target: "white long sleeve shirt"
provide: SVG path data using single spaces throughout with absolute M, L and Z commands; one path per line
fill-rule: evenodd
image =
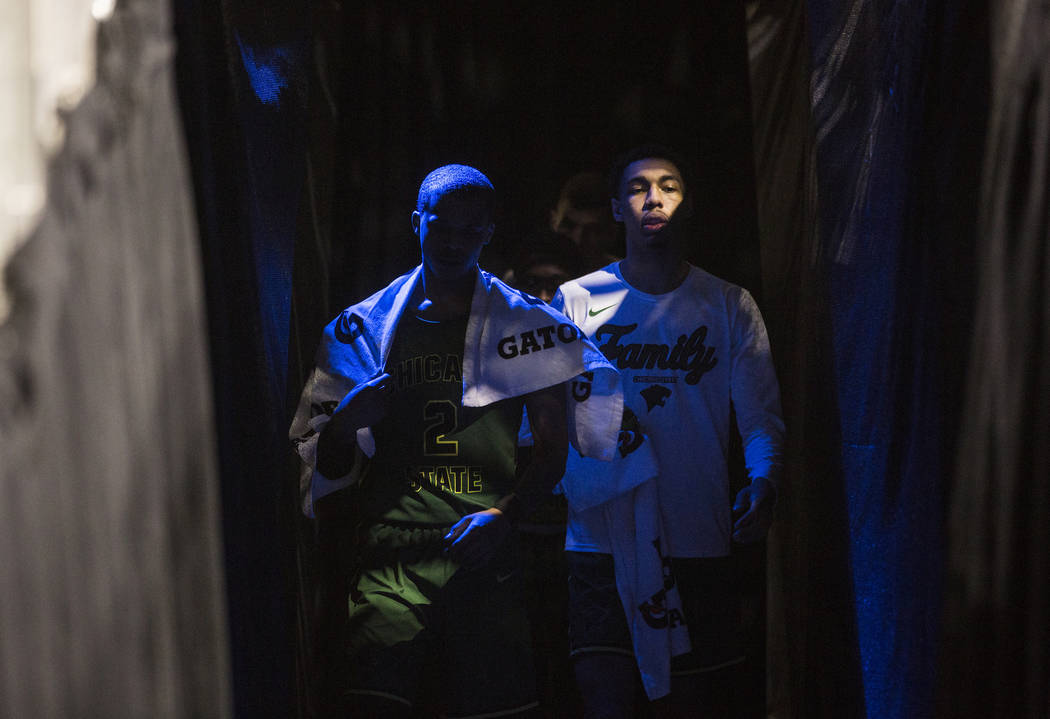
M 635 414 L 657 453 L 659 495 L 671 557 L 712 557 L 729 555 L 732 524 L 727 455 L 731 424 L 731 407 L 735 408 L 749 477 L 776 478 L 784 433 L 778 389 L 767 333 L 756 303 L 747 291 L 693 266 L 680 287 L 662 295 L 650 295 L 633 288 L 623 278 L 616 262 L 602 269 L 562 285 L 552 304 L 576 323 L 621 373 L 625 407 Z M 600 532 L 591 530 L 601 507 L 577 512 L 570 506 L 566 548 L 578 551 L 609 552 Z

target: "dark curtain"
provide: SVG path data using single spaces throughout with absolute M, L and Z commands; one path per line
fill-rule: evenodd
M 750 21 L 760 218 L 764 279 L 769 297 L 774 348 L 779 358 L 791 439 L 788 449 L 789 493 L 772 541 L 770 569 L 770 711 L 778 716 L 922 717 L 933 714 L 944 552 L 943 508 L 958 423 L 961 376 L 958 348 L 968 337 L 980 149 L 988 101 L 980 3 L 820 2 L 752 3 Z
M 792 436 L 789 448 L 790 493 L 770 547 L 770 712 L 779 716 L 1047 716 L 1048 703 L 1047 493 L 1036 486 L 1047 470 L 1047 259 L 1048 11 L 1039 3 L 926 2 L 754 3 L 749 8 L 763 278 Z M 844 541 L 836 510 L 848 520 Z
M 850 532 L 841 458 L 837 450 L 842 432 L 833 374 L 834 339 L 830 317 L 830 285 L 822 240 L 817 230 L 818 190 L 814 131 L 810 106 L 809 39 L 805 2 L 755 2 L 748 5 L 748 33 L 754 118 L 757 212 L 761 241 L 762 275 L 766 301 L 762 306 L 778 368 L 788 439 L 785 449 L 784 490 L 778 500 L 777 519 L 769 539 L 768 683 L 769 716 L 781 717 L 824 717 L 863 716 L 862 679 L 849 548 Z
M 910 220 L 911 203 L 921 200 L 922 127 L 928 78 L 924 71 L 929 7 L 927 3 L 809 3 L 811 109 L 816 140 L 819 258 L 826 279 L 832 348 L 831 374 L 838 411 L 842 487 L 849 530 L 848 547 L 865 715 L 876 717 L 924 716 L 930 713 L 933 675 L 932 657 L 942 555 L 939 492 L 942 467 L 934 450 L 941 427 L 934 387 L 938 357 L 927 351 L 923 341 L 935 321 L 922 279 L 932 268 L 924 265 L 916 246 L 923 242 L 921 228 Z
M 295 242 L 306 183 L 306 101 L 311 51 L 308 8 L 284 3 L 203 2 L 179 0 L 175 3 L 175 29 L 179 41 L 178 88 L 193 174 L 203 260 L 221 481 L 233 696 L 237 717 L 295 716 L 298 710 L 297 689 L 298 532 L 302 529 L 297 510 L 292 453 L 287 439 L 289 347 Z
M 992 5 L 989 24 L 992 94 L 981 177 L 976 308 L 972 338 L 961 348 L 969 352 L 963 417 L 948 516 L 948 591 L 944 621 L 940 714 L 946 717 L 1047 717 L 1050 713 L 1050 496 L 1045 484 L 1050 471 L 1050 187 L 1050 8 L 1046 3 L 1018 1 Z

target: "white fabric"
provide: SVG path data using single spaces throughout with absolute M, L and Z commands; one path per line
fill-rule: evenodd
M 627 619 L 639 672 L 648 697 L 653 700 L 670 693 L 670 657 L 689 652 L 690 646 L 687 627 L 683 621 L 680 596 L 671 576 L 657 486 L 657 461 L 651 443 L 642 437 L 629 436 L 621 438 L 621 446 L 634 450 L 609 462 L 583 458 L 571 450 L 565 476 L 559 486 L 571 506 L 589 518 L 588 524 L 601 547 L 586 550 L 572 545 L 571 534 L 567 539 L 567 550 L 610 552 L 613 558 L 617 590 Z
M 193 191 L 176 93 L 172 2 L 125 0 L 99 32 L 98 82 L 65 119 L 66 138 L 48 166 L 48 197 L 40 221 L 7 267 L 12 296 L 10 315 L 0 325 L 0 626 L 0 715 L 7 717 L 147 717 L 161 719 L 234 717 L 220 491 L 200 240 L 193 207 Z M 40 30 L 61 42 L 77 21 L 67 3 L 33 3 L 55 13 Z M 15 25 L 2 27 L 4 55 L 8 38 L 27 31 Z M 0 165 L 16 161 L 1 142 Z M 20 107 L 0 102 L 4 115 L 18 115 Z
M 609 460 L 616 450 L 623 399 L 618 374 L 599 351 L 563 315 L 542 302 L 517 291 L 479 269 L 466 330 L 463 363 L 463 405 L 478 407 L 559 384 L 586 372 L 590 392 L 586 400 L 570 398 L 567 403 L 571 444 L 583 455 Z M 305 514 L 312 515 L 312 501 L 355 482 L 364 461 L 355 462 L 355 470 L 343 478 L 326 478 L 315 471 L 317 436 L 340 401 L 357 385 L 382 373 L 400 318 L 422 274 L 420 265 L 368 299 L 343 311 L 325 329 L 315 368 L 303 391 L 290 433 L 304 462 L 300 486 Z M 371 442 L 368 430 L 358 432 L 359 448 Z
M 58 153 L 67 135 L 67 118 L 96 81 L 96 41 L 100 29 L 92 17 L 95 3 L 89 0 L 6 0 L 0 6 L 0 105 L 4 110 L 0 115 L 0 227 L 0 323 L 7 315 L 9 308 L 3 268 L 11 255 L 40 221 L 46 193 L 46 167 L 48 159 Z
M 625 405 L 637 415 L 642 431 L 652 441 L 659 465 L 658 486 L 670 554 L 676 557 L 713 557 L 729 555 L 731 537 L 731 505 L 727 461 L 731 404 L 735 407 L 750 477 L 776 478 L 784 430 L 780 414 L 779 393 L 766 332 L 758 308 L 748 292 L 692 266 L 681 286 L 664 295 L 648 295 L 626 284 L 616 263 L 561 286 L 552 304 L 572 319 L 621 371 Z M 601 546 L 601 530 L 570 504 L 570 533 L 578 547 Z M 656 358 L 666 351 L 663 362 Z

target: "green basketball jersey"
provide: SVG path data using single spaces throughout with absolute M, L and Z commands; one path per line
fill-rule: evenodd
M 363 483 L 367 512 L 372 519 L 426 525 L 451 525 L 467 514 L 491 507 L 514 487 L 516 440 L 522 416 L 523 397 L 510 399 L 479 408 L 462 407 L 462 364 L 466 319 L 438 322 L 423 320 L 409 311 L 401 318 L 386 366 L 394 384 L 389 415 L 374 428 L 376 452 Z

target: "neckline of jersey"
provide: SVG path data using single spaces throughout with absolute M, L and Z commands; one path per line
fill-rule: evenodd
M 685 277 L 679 285 L 665 293 L 655 294 L 648 293 L 639 289 L 626 280 L 621 271 L 621 260 L 613 264 L 613 272 L 617 279 L 625 285 L 632 293 L 640 298 L 650 302 L 657 302 L 671 297 L 676 293 L 683 289 L 697 271 L 696 267 L 690 264 L 689 269 Z

